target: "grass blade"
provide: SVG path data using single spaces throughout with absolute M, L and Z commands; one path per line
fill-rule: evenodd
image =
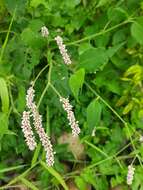
M 9 99 L 8 90 L 6 82 L 4 78 L 0 77 L 0 95 L 2 103 L 2 110 L 4 113 L 8 113 L 9 107 Z
M 69 190 L 69 189 L 66 184 L 62 177 L 54 168 L 50 167 L 47 166 L 46 163 L 45 163 L 42 161 L 39 163 L 52 175 L 57 179 L 62 186 L 63 186 L 64 190 Z
M 20 179 L 22 182 L 24 184 L 28 187 L 33 190 L 39 190 L 35 185 L 26 179 L 22 177 L 20 177 Z
M 0 173 L 8 172 L 11 171 L 23 168 L 24 167 L 28 165 L 25 165 L 27 164 L 23 165 L 14 166 L 6 168 L 0 169 Z

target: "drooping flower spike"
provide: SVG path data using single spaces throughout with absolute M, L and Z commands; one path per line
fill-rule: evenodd
M 45 38 L 49 36 L 49 32 L 47 27 L 45 26 L 44 25 L 41 29 L 41 33 L 42 37 L 46 37 Z
M 69 99 L 67 98 L 60 97 L 60 101 L 62 102 L 62 105 L 64 109 L 67 113 L 67 117 L 69 121 L 69 125 L 71 126 L 72 130 L 73 137 L 74 136 L 78 136 L 80 132 L 80 127 L 79 129 L 78 121 L 76 121 L 73 110 L 72 111 L 72 106 L 69 102 Z
M 67 52 L 67 50 L 65 44 L 63 44 L 63 40 L 60 36 L 56 36 L 58 37 L 55 37 L 56 42 L 59 48 L 61 54 L 64 61 L 64 63 L 68 65 L 72 63 L 70 57 Z
M 46 153 L 46 161 L 48 166 L 53 166 L 54 162 L 54 154 L 51 142 L 49 137 L 45 132 L 43 127 L 42 126 L 42 115 L 40 115 L 35 104 L 33 102 L 32 113 L 33 118 L 34 122 L 33 123 L 37 133 L 39 136 L 40 142 L 41 140 L 42 146 L 43 146 Z
M 30 111 L 30 112 L 25 112 L 24 113 L 22 124 L 22 126 L 26 126 L 25 122 L 26 124 L 27 122 L 29 127 L 30 125 L 30 118 L 28 120 L 28 116 L 30 117 L 30 115 L 29 115 L 27 116 L 26 113 L 30 114 L 30 113 L 31 111 L 31 117 L 32 115 L 33 120 L 33 124 L 41 142 L 43 146 L 46 153 L 46 161 L 48 166 L 53 166 L 54 162 L 54 154 L 52 146 L 50 139 L 46 133 L 45 132 L 43 127 L 42 126 L 42 116 L 39 114 L 35 101 L 34 102 L 35 90 L 34 91 L 33 86 L 29 86 L 31 87 L 27 90 L 26 100 L 26 104 L 27 106 Z M 30 141 L 28 138 L 26 141 L 29 146 L 29 143 L 31 147 L 36 145 L 35 144 L 32 140 Z M 32 128 L 31 131 L 31 132 L 33 136 Z M 27 117 L 25 117 L 26 114 Z M 32 141 L 33 142 L 33 146 L 32 143 Z
M 24 111 L 23 114 L 22 118 L 22 122 L 21 126 L 25 139 L 26 143 L 30 150 L 34 150 L 36 148 L 37 144 L 35 140 L 35 139 L 30 123 L 30 112 L 28 112 Z
M 127 180 L 127 184 L 130 185 L 131 185 L 133 181 L 135 168 L 131 165 L 129 165 L 128 168 Z

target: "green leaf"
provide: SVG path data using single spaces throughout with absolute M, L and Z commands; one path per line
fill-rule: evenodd
M 107 53 L 109 57 L 109 58 L 113 56 L 125 43 L 125 42 L 118 44 L 112 47 L 109 47 L 107 51 Z
M 133 101 L 132 101 L 128 103 L 125 107 L 123 111 L 123 114 L 126 115 L 127 114 L 132 110 L 133 106 Z
M 0 77 L 0 95 L 2 103 L 2 110 L 4 113 L 8 113 L 9 107 L 9 98 L 7 85 L 5 79 L 4 79 Z
M 33 183 L 23 177 L 19 177 L 22 182 L 28 187 L 33 190 L 39 190 Z
M 93 185 L 93 187 L 96 187 L 95 175 L 94 175 L 93 171 L 89 169 L 85 169 L 81 174 L 81 177 L 88 183 Z
M 24 165 L 11 166 L 12 167 L 3 168 L 1 169 L 0 167 L 0 173 L 3 173 L 12 171 L 17 170 L 23 168 L 27 166 L 25 163 L 25 165 L 23 164 Z
M 45 163 L 42 161 L 39 163 L 52 175 L 57 179 L 59 183 L 63 186 L 64 190 L 69 190 L 65 182 L 62 177 L 54 168 L 50 167 L 47 166 L 46 163 Z
M 26 9 L 26 6 L 27 0 L 19 0 L 21 1 L 17 0 L 11 0 L 13 1 L 9 0 L 4 0 L 5 2 L 5 4 L 8 10 L 11 14 L 14 12 L 15 8 L 18 9 L 16 11 L 16 15 L 17 17 L 23 15 Z M 20 21 L 20 18 L 19 19 Z
M 97 100 L 92 101 L 88 106 L 87 109 L 87 122 L 89 129 L 90 133 L 93 129 L 93 128 L 99 124 L 101 117 L 102 108 L 101 103 Z
M 106 5 L 108 4 L 106 3 L 110 3 L 110 0 L 100 0 L 96 7 L 100 7 Z
M 43 47 L 45 43 L 43 38 L 42 37 L 38 32 L 33 30 L 33 28 L 29 28 L 31 27 L 24 29 L 21 35 L 21 37 L 24 43 L 34 49 L 38 49 Z
M 1 123 L 0 128 L 0 138 L 2 138 L 5 133 L 6 135 L 9 131 L 8 128 L 8 117 L 6 113 L 2 113 L 1 111 L 0 116 L 0 125 Z
M 72 92 L 76 99 L 78 100 L 78 97 L 79 91 L 82 87 L 84 82 L 85 70 L 84 69 L 80 69 L 77 71 L 72 75 L 71 76 L 69 80 L 69 84 Z
M 82 177 L 78 176 L 75 178 L 75 182 L 77 186 L 79 189 L 80 190 L 87 190 L 87 184 L 83 179 Z
M 25 89 L 22 85 L 19 85 L 18 87 L 19 93 L 18 91 L 17 105 L 17 109 L 20 113 L 21 112 L 24 110 L 25 106 L 25 98 L 26 94 Z
M 105 48 L 91 48 L 89 49 L 82 54 L 80 55 L 79 60 L 79 66 L 80 68 L 84 68 L 87 72 L 95 72 L 99 70 L 103 69 L 103 68 L 108 62 L 108 56 L 106 51 Z
M 46 5 L 46 1 L 44 0 L 31 0 L 30 2 L 30 6 L 35 8 L 39 6 L 40 4 L 46 6 L 44 7 L 48 7 Z
M 143 44 L 143 37 L 142 39 L 143 33 L 143 17 L 141 17 L 137 19 L 138 20 L 134 22 L 131 26 L 131 33 L 134 38 L 135 38 L 138 43 Z

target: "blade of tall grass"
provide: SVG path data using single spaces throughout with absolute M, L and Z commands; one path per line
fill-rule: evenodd
M 20 177 L 20 181 L 29 188 L 33 190 L 39 190 L 33 183 L 26 179 L 22 177 Z
M 24 164 L 26 165 L 22 165 L 14 166 L 6 168 L 0 169 L 0 173 L 3 173 L 12 171 L 20 169 L 26 167 L 28 165 Z
M 40 161 L 41 166 L 45 168 L 49 173 L 55 177 L 62 186 L 63 186 L 64 190 L 69 190 L 69 189 L 66 184 L 62 177 L 54 168 L 50 167 L 47 166 L 46 163 L 45 163 L 42 161 Z

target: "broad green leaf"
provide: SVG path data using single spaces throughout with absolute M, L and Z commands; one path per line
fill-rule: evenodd
M 79 66 L 80 68 L 84 68 L 87 72 L 95 72 L 102 69 L 108 62 L 108 56 L 106 51 L 105 48 L 92 48 L 90 49 L 89 49 L 82 54 L 80 55 L 79 60 Z
M 71 76 L 69 80 L 69 84 L 72 92 L 76 99 L 78 99 L 79 90 L 82 88 L 84 82 L 85 70 L 84 69 L 80 69 L 77 71 L 72 75 Z
M 108 5 L 106 4 L 111 2 L 111 0 L 110 0 L 100 0 L 96 7 L 100 7 L 106 5 Z
M 13 13 L 16 7 L 16 16 L 20 16 L 24 14 L 26 7 L 27 0 L 19 0 L 21 1 L 17 0 L 11 0 L 13 1 L 9 0 L 4 0 L 5 4 L 7 8 L 10 13 Z
M 42 161 L 39 163 L 52 175 L 57 179 L 59 183 L 63 186 L 64 190 L 69 190 L 65 182 L 62 177 L 54 168 L 50 167 L 47 166 L 46 163 L 45 163 Z
M 109 58 L 113 56 L 125 43 L 125 42 L 118 44 L 112 47 L 109 47 L 107 51 L 107 53 L 109 57 Z
M 87 42 L 82 43 L 80 44 L 78 50 L 80 56 L 82 53 L 85 53 L 83 52 L 91 48 L 92 48 L 91 44 Z
M 142 38 L 143 34 L 143 17 L 139 17 L 131 26 L 131 33 L 134 38 L 135 38 L 138 43 L 143 44 L 143 36 Z
M 87 190 L 87 184 L 83 179 L 82 177 L 78 176 L 75 178 L 75 182 L 77 186 L 79 189 L 80 190 Z
M 89 169 L 85 169 L 81 174 L 81 177 L 88 183 L 94 185 L 92 186 L 96 188 L 96 184 L 95 177 L 93 171 Z
M 4 113 L 8 113 L 9 107 L 9 97 L 7 85 L 5 79 L 0 77 L 0 94 L 2 105 L 2 110 Z
M 36 31 L 34 31 L 34 30 L 30 28 L 25 28 L 27 29 L 24 29 L 21 35 L 21 37 L 24 43 L 29 46 L 33 48 L 34 49 L 38 49 L 43 47 L 45 43 L 45 42 L 41 35 Z
M 31 0 L 30 2 L 30 6 L 35 8 L 39 6 L 40 4 L 45 6 L 46 7 L 47 7 L 46 2 L 45 0 Z
M 99 124 L 101 117 L 101 113 L 102 109 L 101 102 L 100 104 L 99 100 L 94 100 L 88 105 L 87 110 L 87 122 L 89 129 L 90 133 L 93 129 L 93 128 Z
M 126 19 L 128 17 L 128 13 L 123 9 L 120 7 L 114 7 L 116 8 L 110 7 L 108 10 L 107 16 L 108 14 L 108 20 L 109 18 L 110 22 L 112 21 L 117 23 L 121 22 L 121 21 Z

